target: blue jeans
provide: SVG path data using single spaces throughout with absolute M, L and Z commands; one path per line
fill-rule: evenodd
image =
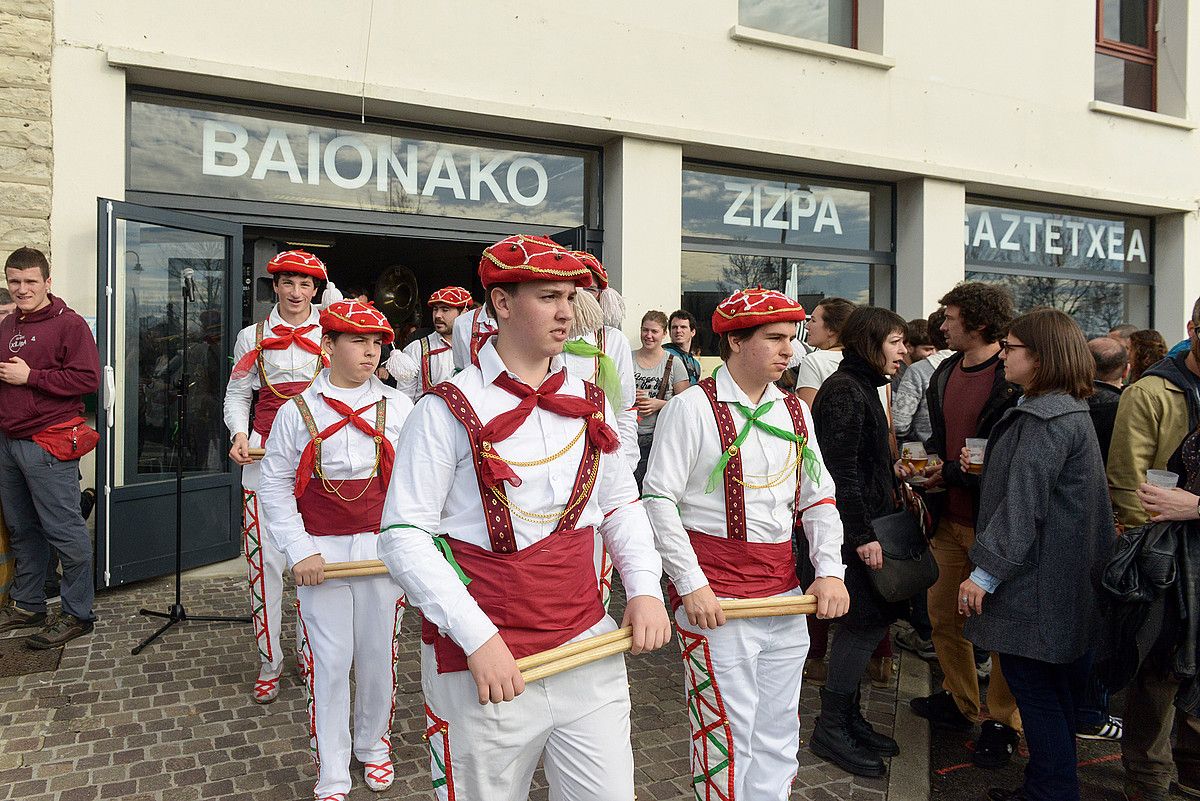
M 1079 801 L 1080 796 L 1077 769 L 1077 756 L 1075 735 L 1077 710 L 1085 694 L 1091 666 L 1090 652 L 1068 664 L 1055 664 L 1008 654 L 999 654 L 1001 668 L 1016 701 L 1024 727 L 1024 734 L 1030 755 L 1025 772 L 1024 789 L 1026 796 L 1033 801 Z
M 80 510 L 79 460 L 60 461 L 31 440 L 10 439 L 0 432 L 0 497 L 5 523 L 10 530 L 10 546 L 15 560 L 15 572 L 10 597 L 22 610 L 42 613 L 47 609 L 44 587 L 51 548 L 59 555 L 63 571 L 60 594 L 63 611 L 85 621 L 93 619 L 94 582 L 93 575 L 93 544 Z

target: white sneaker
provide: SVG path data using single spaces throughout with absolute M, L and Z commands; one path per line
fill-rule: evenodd
M 1081 739 L 1096 740 L 1108 740 L 1115 741 L 1121 739 L 1123 732 L 1123 722 L 1122 718 L 1109 715 L 1105 722 L 1094 729 L 1081 730 L 1077 733 L 1077 737 Z

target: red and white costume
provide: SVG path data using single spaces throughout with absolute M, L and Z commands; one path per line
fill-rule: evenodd
M 643 489 L 643 498 L 671 586 L 684 663 L 692 733 L 691 770 L 699 798 L 756 801 L 786 800 L 796 773 L 799 738 L 798 704 L 803 667 L 809 644 L 806 621 L 800 616 L 731 620 L 713 631 L 692 627 L 677 599 L 708 584 L 719 599 L 800 595 L 791 544 L 794 522 L 801 521 L 817 576 L 844 576 L 841 558 L 842 526 L 834 502 L 835 485 L 821 462 L 808 406 L 770 384 L 757 404 L 752 402 L 724 368 L 673 399 L 660 414 Z M 772 403 L 760 418 L 763 423 L 806 438 L 810 468 L 801 469 L 803 447 L 753 426 L 739 447 L 733 444 L 749 420 L 736 404 L 753 413 Z M 726 452 L 732 454 L 719 477 L 713 471 Z M 817 482 L 807 472 L 815 465 L 819 470 Z M 774 292 L 790 306 L 799 305 Z
M 247 435 L 250 448 L 262 448 L 268 440 L 278 411 L 288 400 L 306 390 L 327 363 L 321 353 L 318 307 L 313 306 L 306 321 L 294 327 L 282 319 L 277 304 L 263 321 L 240 330 L 234 345 L 234 367 L 225 393 L 223 415 L 232 440 L 239 432 Z M 273 700 L 278 690 L 278 678 L 283 666 L 283 652 L 280 637 L 284 558 L 264 535 L 266 520 L 257 496 L 261 466 L 256 463 L 242 467 L 243 501 L 243 542 L 251 600 L 252 621 L 261 664 L 254 698 L 260 702 Z M 273 258 L 267 268 L 269 273 L 290 272 L 310 276 L 319 281 L 327 281 L 326 267 L 318 258 L 303 251 L 286 251 Z M 341 298 L 330 284 L 324 297 L 331 302 Z
M 542 758 L 554 798 L 630 801 L 634 797 L 628 683 L 623 658 L 610 658 L 530 684 L 512 703 L 481 706 L 465 658 L 499 632 L 516 658 L 617 628 L 600 603 L 592 561 L 594 530 L 599 529 L 630 596 L 660 596 L 661 563 L 627 463 L 616 451 L 617 437 L 604 421 L 613 415 L 600 389 L 568 374 L 560 357 L 553 357 L 546 379 L 536 391 L 507 370 L 492 341 L 483 344 L 478 361 L 419 401 L 402 435 L 384 513 L 380 555 L 424 617 L 422 670 L 434 786 L 438 799 L 509 801 L 527 797 L 531 776 Z M 488 249 L 496 252 L 514 243 L 521 245 L 520 264 L 545 264 L 572 281 L 572 259 L 553 259 L 557 245 L 541 239 L 514 237 Z M 439 548 L 450 552 L 471 583 L 467 587 Z M 491 276 L 481 264 L 485 287 Z
M 455 372 L 454 358 L 451 341 L 435 331 L 424 337 L 411 342 L 400 351 L 393 351 L 393 357 L 389 357 L 387 367 L 389 374 L 396 378 L 398 389 L 414 401 L 435 385 L 449 379 Z M 469 309 L 475 303 L 468 291 L 460 287 L 446 287 L 431 294 L 426 306 L 444 305 L 463 310 Z M 396 357 L 396 353 L 401 353 L 412 362 Z M 413 363 L 418 367 L 415 371 L 410 368 Z
M 382 512 L 400 430 L 412 407 L 411 401 L 373 376 L 354 389 L 334 386 L 325 370 L 306 391 L 279 412 L 262 464 L 259 498 L 267 515 L 269 536 L 290 566 L 319 553 L 327 563 L 375 559 Z M 405 601 L 402 590 L 389 575 L 326 579 L 316 586 L 297 586 L 297 614 L 307 668 L 311 746 L 318 774 L 314 792 L 318 800 L 342 801 L 351 788 L 349 769 L 351 753 L 364 763 L 367 780 L 376 790 L 391 783 L 390 728 L 394 708 L 397 644 Z M 356 319 L 358 300 L 332 305 L 322 316 L 322 323 L 348 330 L 342 320 L 330 320 L 333 313 Z M 356 683 L 352 738 L 350 730 L 350 669 L 353 664 Z M 384 326 L 388 325 L 382 315 L 372 309 Z
M 477 363 L 477 355 L 481 345 L 497 331 L 496 321 L 488 314 L 484 304 L 460 315 L 455 321 L 452 333 L 452 357 L 455 370 L 460 371 L 469 365 Z

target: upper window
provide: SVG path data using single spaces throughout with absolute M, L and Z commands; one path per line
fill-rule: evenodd
M 852 48 L 857 48 L 857 0 L 739 0 L 739 24 L 745 26 L 784 35 Z
M 1156 110 L 1156 43 L 1155 24 L 1157 3 L 1153 0 L 1097 0 L 1095 80 L 1095 99 L 1152 111 Z

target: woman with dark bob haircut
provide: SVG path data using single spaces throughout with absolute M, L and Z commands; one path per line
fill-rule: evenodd
M 876 646 L 906 605 L 886 602 L 875 591 L 867 571 L 883 568 L 882 549 L 871 527 L 871 520 L 897 511 L 898 479 L 907 475 L 892 453 L 888 419 L 878 393 L 904 361 L 906 320 L 888 309 L 858 306 L 849 316 L 840 334 L 845 356 L 817 393 L 812 411 L 817 438 L 836 486 L 836 503 L 845 530 L 841 556 L 846 566 L 845 582 L 850 598 L 850 611 L 838 620 L 830 648 L 828 676 L 820 693 L 821 710 L 811 742 L 812 750 L 818 756 L 858 776 L 882 776 L 886 769 L 882 760 L 900 752 L 896 741 L 873 730 L 861 714 L 859 686 Z
M 1043 307 L 1016 318 L 1000 343 L 1007 380 L 1024 388 L 1024 397 L 992 428 L 985 452 L 976 537 L 969 554 L 976 570 L 959 587 L 959 613 L 968 617 L 964 633 L 977 647 L 998 653 L 1001 668 L 1018 705 L 1030 754 L 1023 787 L 1013 790 L 989 789 L 989 799 L 1076 801 L 1080 797 L 1076 763 L 1075 714 L 1088 680 L 1095 634 L 1100 630 L 1097 597 L 1092 580 L 1093 568 L 1106 556 L 1116 535 L 1099 446 L 1086 399 L 1093 391 L 1094 362 L 1082 331 L 1066 313 Z

